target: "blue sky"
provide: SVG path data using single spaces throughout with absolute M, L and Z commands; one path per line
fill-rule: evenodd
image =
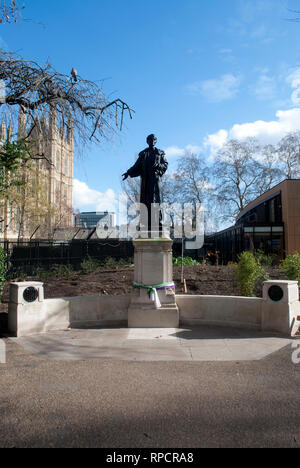
M 146 146 L 145 138 L 150 132 L 158 135 L 158 147 L 166 151 L 171 168 L 176 166 L 176 157 L 183 154 L 185 148 L 201 152 L 207 156 L 222 145 L 229 137 L 242 139 L 254 135 L 263 143 L 276 142 L 286 133 L 300 128 L 300 25 L 286 21 L 292 14 L 287 9 L 300 10 L 300 0 L 84 0 L 26 0 L 25 17 L 32 20 L 13 25 L 1 25 L 2 47 L 17 52 L 25 58 L 44 62 L 48 59 L 60 72 L 68 74 L 74 65 L 82 77 L 92 80 L 105 79 L 104 91 L 114 97 L 121 97 L 137 112 L 131 122 L 128 118 L 122 134 L 112 142 L 88 149 L 83 158 L 75 158 L 74 207 L 83 211 L 113 209 L 115 198 L 120 190 L 121 174 L 131 166 L 137 153 Z

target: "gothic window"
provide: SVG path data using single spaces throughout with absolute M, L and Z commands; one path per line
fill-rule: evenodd
M 56 181 L 56 199 L 59 204 L 60 198 L 60 186 L 59 182 Z
M 58 188 L 57 183 L 58 182 L 54 181 L 54 190 L 53 203 L 55 204 L 58 200 Z
M 67 194 L 66 185 L 64 185 L 63 188 L 63 202 L 64 206 L 66 204 L 66 200 Z
M 67 157 L 65 157 L 64 162 L 64 175 L 67 176 L 68 174 L 68 162 Z

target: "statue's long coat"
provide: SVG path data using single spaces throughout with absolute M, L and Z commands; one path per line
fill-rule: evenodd
M 127 172 L 130 177 L 141 177 L 141 191 L 140 202 L 146 205 L 149 210 L 151 210 L 151 203 L 162 203 L 161 192 L 161 178 L 167 170 L 168 164 L 163 151 L 156 148 L 153 149 L 147 148 L 138 154 L 139 156 L 136 162 Z

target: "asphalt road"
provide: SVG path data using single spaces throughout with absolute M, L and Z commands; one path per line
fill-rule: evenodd
M 260 447 L 300 447 L 300 364 L 296 365 L 291 362 L 292 348 L 288 346 L 260 361 L 241 362 L 146 362 L 93 360 L 89 361 L 48 361 L 28 352 L 11 340 L 6 340 L 7 350 L 7 364 L 0 364 L 0 447 L 88 447 L 131 448 Z

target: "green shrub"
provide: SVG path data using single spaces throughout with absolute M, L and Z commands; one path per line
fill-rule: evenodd
M 238 258 L 238 263 L 236 269 L 236 277 L 240 292 L 242 296 L 250 297 L 254 297 L 254 289 L 257 282 L 262 279 L 267 280 L 268 276 L 260 262 L 254 255 L 251 251 L 244 251 Z
M 111 257 L 109 257 L 105 259 L 104 266 L 108 268 L 116 268 L 118 266 L 118 262 L 116 261 L 117 260 Z
M 89 256 L 88 257 L 84 259 L 80 266 L 80 267 L 84 274 L 89 274 L 96 271 L 99 267 L 100 265 L 98 261 L 93 259 Z
M 286 257 L 285 260 L 281 261 L 281 266 L 284 271 L 286 276 L 288 280 L 294 280 L 299 282 L 300 285 L 300 256 L 299 252 L 295 252 L 294 254 L 291 254 Z
M 199 262 L 195 260 L 190 257 L 184 257 L 183 259 L 183 263 L 181 257 L 177 257 L 179 258 L 173 258 L 173 265 L 176 266 L 182 266 L 182 262 L 184 266 L 199 266 L 200 264 Z
M 26 280 L 28 276 L 26 271 L 22 269 L 19 269 L 16 275 L 14 275 L 16 280 L 20 282 L 22 282 L 26 281 Z
M 0 299 L 2 296 L 6 279 L 7 271 L 7 256 L 4 249 L 1 246 L 0 251 Z
M 125 259 L 122 258 L 117 261 L 117 266 L 120 267 L 126 267 L 131 266 L 134 262 L 133 258 L 129 258 Z
M 271 267 L 274 263 L 277 257 L 277 255 L 275 254 L 265 254 L 263 250 L 258 249 L 255 253 L 255 256 L 259 262 L 263 265 L 267 267 Z
M 59 277 L 63 277 L 68 279 L 74 274 L 72 266 L 68 265 L 61 264 L 54 267 L 52 269 L 53 274 Z
M 39 267 L 36 272 L 36 276 L 42 281 L 46 281 L 50 279 L 53 276 L 54 272 L 50 270 L 47 270 L 43 268 Z

